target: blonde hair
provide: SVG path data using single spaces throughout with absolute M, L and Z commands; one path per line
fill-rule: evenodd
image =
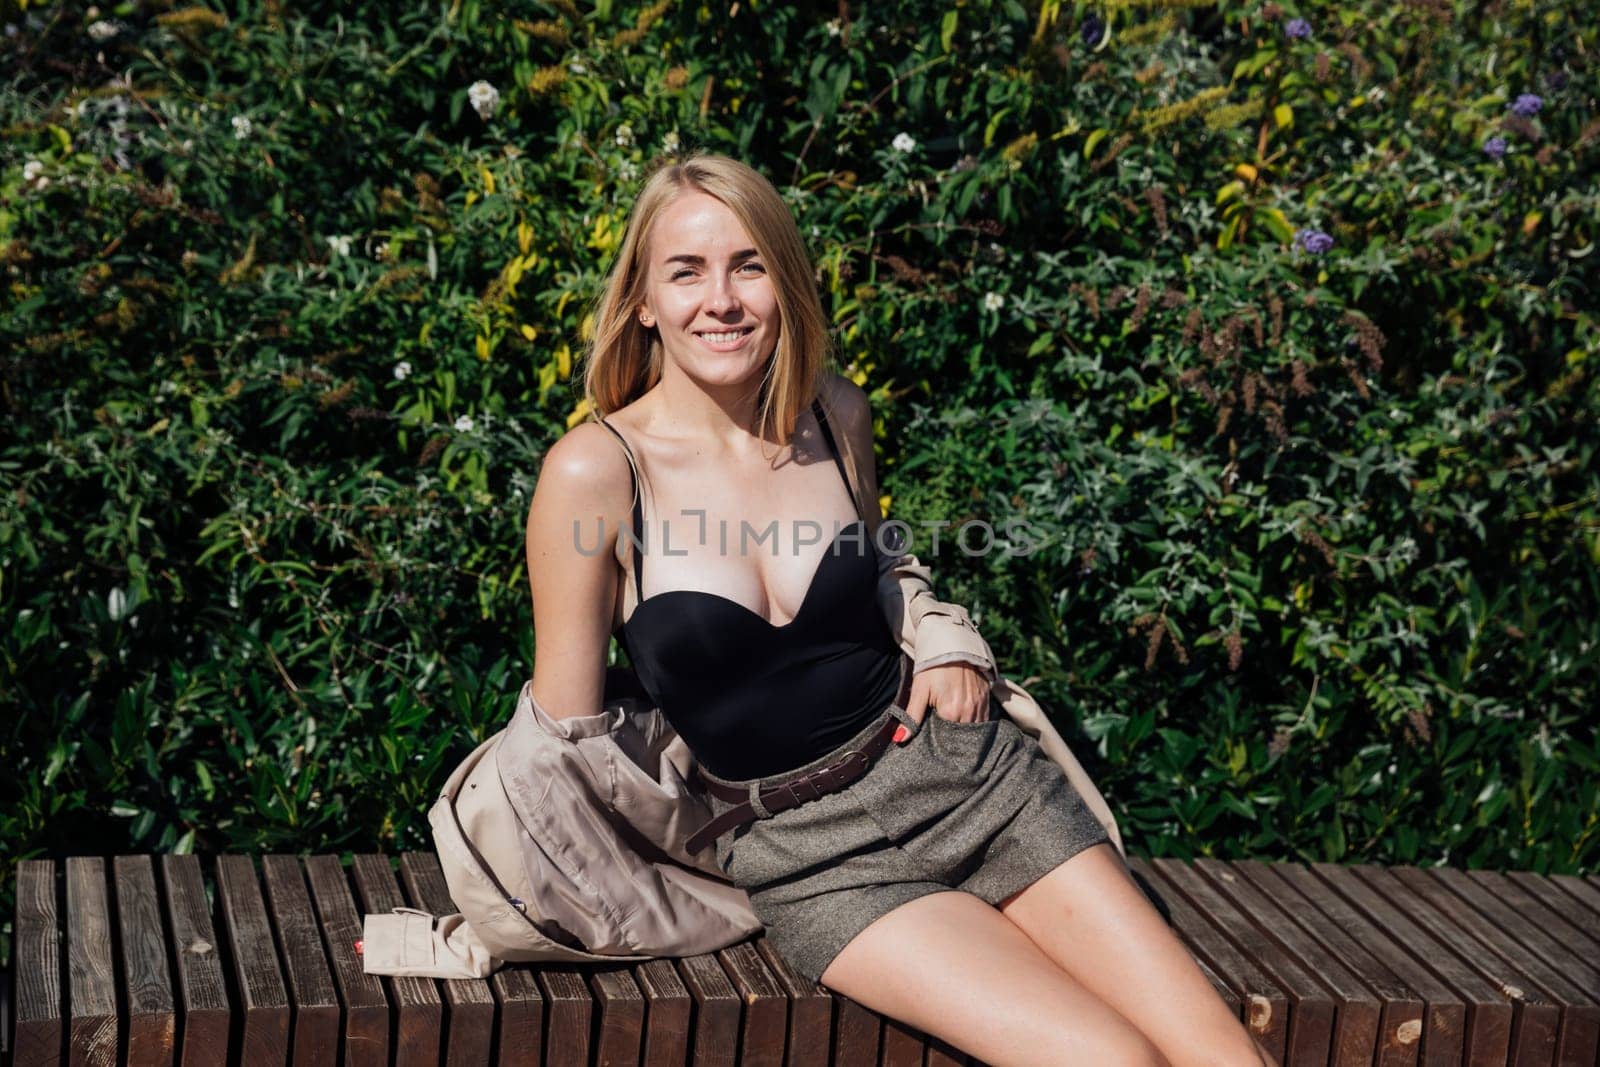
M 658 216 L 676 197 L 689 189 L 706 193 L 729 207 L 751 238 L 768 271 L 777 298 L 780 326 L 776 348 L 764 371 L 758 398 L 757 433 L 785 442 L 793 432 L 799 414 L 818 394 L 830 350 L 826 319 L 813 279 L 812 267 L 791 212 L 771 183 L 752 167 L 723 155 L 695 153 L 661 166 L 648 177 L 632 209 L 623 239 L 594 309 L 594 328 L 586 359 L 584 393 L 591 419 L 629 404 L 661 380 L 663 351 L 655 329 L 642 326 L 636 314 L 645 296 L 645 257 L 649 238 Z

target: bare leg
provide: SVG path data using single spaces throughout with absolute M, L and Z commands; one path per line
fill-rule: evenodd
M 1187 950 L 1135 884 L 1114 847 L 1103 843 L 1080 853 L 1022 891 L 1000 903 L 1000 912 L 1023 931 L 1053 962 L 1135 1025 L 1173 1065 L 1263 1064 L 1272 1062 L 1216 993 Z
M 821 976 L 822 984 L 866 1006 L 948 1042 L 991 1065 L 1114 1064 L 1126 1067 L 1165 1067 L 1166 1062 L 1151 1042 L 1120 1013 L 1049 959 L 1020 928 L 980 898 L 959 890 L 920 897 L 878 918 L 846 945 Z

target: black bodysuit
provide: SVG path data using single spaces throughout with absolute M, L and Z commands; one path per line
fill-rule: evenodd
M 797 614 L 788 624 L 776 626 L 740 603 L 710 592 L 676 589 L 643 598 L 641 571 L 645 550 L 633 552 L 637 605 L 620 629 L 623 644 L 644 688 L 705 769 L 724 780 L 741 780 L 771 776 L 813 761 L 851 739 L 894 699 L 899 685 L 901 651 L 877 604 L 878 553 L 862 519 L 840 528 L 818 566 Z M 842 460 L 819 402 L 811 408 L 849 491 Z M 647 548 L 635 463 L 633 530 L 636 544 Z M 634 459 L 620 433 L 601 420 Z

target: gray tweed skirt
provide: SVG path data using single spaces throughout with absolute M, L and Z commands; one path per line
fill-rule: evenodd
M 892 715 L 914 732 L 907 742 L 890 745 L 858 780 L 830 794 L 723 833 L 716 841 L 718 863 L 731 882 L 745 890 L 770 942 L 796 971 L 815 981 L 847 943 L 876 919 L 912 899 L 935 892 L 964 890 L 995 906 L 1083 850 L 1109 839 L 1060 767 L 991 700 L 988 722 L 951 723 L 930 707 L 919 726 L 898 703 L 890 705 L 855 737 L 825 756 L 778 776 L 742 781 L 722 779 L 699 769 L 705 778 L 725 785 L 762 788 L 823 767 L 866 741 Z M 707 794 L 715 816 L 735 804 Z

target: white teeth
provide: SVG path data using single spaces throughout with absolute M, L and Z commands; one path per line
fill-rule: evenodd
M 734 331 L 714 333 L 703 333 L 699 335 L 709 342 L 714 343 L 726 343 L 735 341 L 750 331 L 746 329 Z

